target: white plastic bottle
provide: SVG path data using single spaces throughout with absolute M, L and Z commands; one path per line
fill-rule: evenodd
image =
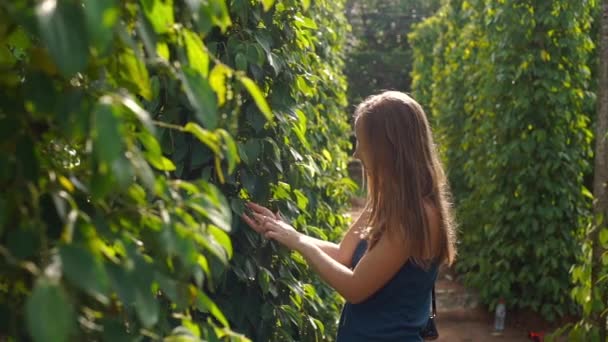
M 500 298 L 498 305 L 496 306 L 495 315 L 494 330 L 499 333 L 503 331 L 505 326 L 506 308 L 504 299 Z

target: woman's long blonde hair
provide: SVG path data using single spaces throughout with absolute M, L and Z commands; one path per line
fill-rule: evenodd
M 383 233 L 402 239 L 411 259 L 418 265 L 428 266 L 430 262 L 435 261 L 451 264 L 455 258 L 456 253 L 455 238 L 455 226 L 451 210 L 450 195 L 446 178 L 436 150 L 429 124 L 422 107 L 413 99 L 406 94 L 395 91 L 388 91 L 368 98 L 356 108 L 355 118 L 359 133 L 358 142 L 364 146 L 368 184 L 368 198 L 367 207 L 371 212 L 369 219 L 370 230 L 368 234 L 369 248 L 373 247 Z M 431 241 L 431 233 L 424 205 L 425 201 L 437 209 L 440 215 L 440 228 L 439 243 L 434 246 Z

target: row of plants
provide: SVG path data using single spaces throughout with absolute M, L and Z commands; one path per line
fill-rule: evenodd
M 346 175 L 350 128 L 346 111 L 346 83 L 342 74 L 344 37 L 348 26 L 342 14 L 343 1 L 275 0 L 187 0 L 80 0 L 54 1 L 4 0 L 0 2 L 0 180 L 3 191 L 0 197 L 0 339 L 46 341 L 87 340 L 126 341 L 148 339 L 155 340 L 306 341 L 333 340 L 341 299 L 310 272 L 301 258 L 253 234 L 238 217 L 250 199 L 278 210 L 308 234 L 326 239 L 336 239 L 348 222 L 343 213 L 355 185 Z
M 588 250 L 580 251 L 591 223 L 591 195 L 590 188 L 593 133 L 591 127 L 595 99 L 594 16 L 597 12 L 596 1 L 516 1 L 450 0 L 432 17 L 419 24 L 409 38 L 414 50 L 413 90 L 416 97 L 431 114 L 446 163 L 458 210 L 460 253 L 457 267 L 467 284 L 479 290 L 482 301 L 492 307 L 503 297 L 510 308 L 534 310 L 549 320 L 580 312 L 577 303 L 585 307 L 606 305 L 589 296 L 590 268 L 573 267 L 579 257 L 588 256 Z M 580 285 L 573 288 L 572 278 Z
M 346 15 L 352 28 L 346 45 L 347 49 L 345 71 L 348 81 L 349 104 L 357 104 L 371 94 L 390 89 L 405 91 L 410 89 L 412 65 L 412 50 L 408 42 L 407 36 L 415 24 L 434 14 L 440 6 L 440 0 L 348 0 L 346 4 Z

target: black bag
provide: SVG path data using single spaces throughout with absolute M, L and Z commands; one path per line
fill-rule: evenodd
M 420 332 L 420 336 L 425 340 L 436 340 L 439 336 L 434 319 L 436 316 L 436 309 L 435 292 L 435 288 L 433 285 L 432 294 L 432 312 L 428 320 L 426 325 Z

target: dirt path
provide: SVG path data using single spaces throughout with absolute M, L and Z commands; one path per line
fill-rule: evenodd
M 455 281 L 447 270 L 442 270 L 440 277 L 436 284 L 437 302 L 438 310 L 437 325 L 440 335 L 438 341 L 463 342 L 490 341 L 506 341 L 510 342 L 523 341 L 531 341 L 527 336 L 529 331 L 526 327 L 518 326 L 517 322 L 513 322 L 508 311 L 506 319 L 506 329 L 500 334 L 495 334 L 493 328 L 493 315 L 482 308 L 479 304 L 475 294 L 470 291 L 463 286 L 459 282 Z

